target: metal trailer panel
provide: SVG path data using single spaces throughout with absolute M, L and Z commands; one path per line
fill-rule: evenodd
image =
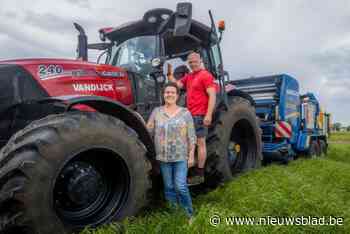
M 325 133 L 324 135 L 326 136 L 327 139 L 330 133 L 331 125 L 330 127 L 331 121 L 331 115 L 328 113 L 324 113 L 324 127 L 323 125 Z
M 293 155 L 295 154 L 291 146 L 292 144 L 296 144 L 298 139 L 297 135 L 300 125 L 300 111 L 299 86 L 297 80 L 290 76 L 285 74 L 279 74 L 281 75 L 276 75 L 238 80 L 232 82 L 237 88 L 250 94 L 253 98 L 256 104 L 256 115 L 261 119 L 262 139 L 264 143 L 263 149 L 264 157 L 283 155 Z M 278 124 L 287 123 L 291 129 L 291 134 L 285 135 L 281 135 L 281 137 L 276 137 L 275 131 Z
M 330 117 L 329 113 L 324 112 L 321 108 L 318 117 L 318 122 L 319 134 L 324 137 L 327 138 L 329 133 L 329 129 Z
M 301 120 L 302 124 L 300 128 L 297 146 L 296 145 L 296 150 L 301 151 L 306 151 L 309 149 L 310 141 L 321 136 L 317 121 L 319 116 L 320 111 L 320 107 L 318 101 L 314 95 L 314 94 L 310 93 L 306 93 L 306 94 L 301 96 Z
M 283 157 L 292 156 L 301 151 L 307 151 L 309 147 L 311 139 L 324 135 L 320 133 L 321 129 L 317 125 L 317 117 L 320 112 L 319 104 L 316 98 L 311 92 L 304 95 L 300 95 L 298 82 L 294 77 L 284 74 L 270 76 L 258 77 L 232 81 L 231 83 L 239 89 L 249 93 L 253 98 L 256 103 L 256 115 L 260 118 L 262 131 L 263 131 L 262 138 L 264 144 L 263 149 L 264 157 L 274 156 L 279 155 Z M 289 124 L 291 129 L 291 135 L 288 137 L 282 134 L 276 134 L 276 127 L 279 132 L 282 123 Z M 330 120 L 323 116 L 322 132 L 325 132 Z
M 280 90 L 279 112 L 280 116 L 279 120 L 287 122 L 291 125 L 292 131 L 292 137 L 286 140 L 291 144 L 296 144 L 297 140 L 297 134 L 300 127 L 300 110 L 299 85 L 296 79 L 288 75 L 284 75 L 280 78 L 282 79 L 282 84 Z
M 258 77 L 254 77 L 250 78 L 231 81 L 230 83 L 234 85 L 238 89 L 248 93 L 254 99 L 256 106 L 256 115 L 260 118 L 261 122 L 262 134 L 262 138 L 263 142 L 273 142 L 274 138 L 273 133 L 274 129 L 273 128 L 276 112 L 275 109 L 278 104 L 280 81 L 281 83 L 280 76 L 282 75 L 271 75 L 273 76 Z

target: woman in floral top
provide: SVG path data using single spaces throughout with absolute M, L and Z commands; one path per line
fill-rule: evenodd
M 192 203 L 187 183 L 187 174 L 188 168 L 193 166 L 194 162 L 194 151 L 196 138 L 193 120 L 190 113 L 187 109 L 177 105 L 177 101 L 179 97 L 179 91 L 177 85 L 173 83 L 168 83 L 165 85 L 163 94 L 165 103 L 163 106 L 155 108 L 152 113 L 147 124 L 148 129 L 153 134 L 156 148 L 156 157 L 160 162 L 160 168 L 164 183 L 164 191 L 166 200 L 173 206 L 177 206 L 178 203 L 184 208 L 190 219 L 190 223 L 193 214 Z

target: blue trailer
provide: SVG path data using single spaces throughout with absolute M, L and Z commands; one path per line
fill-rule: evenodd
M 256 106 L 256 115 L 260 120 L 260 124 L 262 131 L 263 151 L 264 161 L 276 160 L 280 160 L 287 162 L 299 155 L 305 155 L 309 157 L 315 157 L 326 153 L 327 149 L 327 138 L 329 130 L 329 115 L 322 112 L 318 101 L 312 93 L 307 93 L 300 96 L 299 82 L 294 78 L 285 74 L 276 75 L 261 77 L 255 77 L 246 79 L 231 81 L 229 82 L 236 88 L 251 95 L 255 102 Z

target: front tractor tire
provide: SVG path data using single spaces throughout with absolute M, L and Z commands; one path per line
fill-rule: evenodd
M 229 99 L 229 108 L 226 110 L 221 110 L 213 130 L 213 134 L 208 139 L 208 155 L 206 175 L 206 182 L 209 187 L 215 187 L 223 182 L 231 180 L 233 176 L 238 174 L 261 166 L 262 154 L 261 131 L 257 117 L 256 119 L 255 109 L 248 100 L 241 97 L 236 96 Z
M 122 219 L 128 216 L 135 215 L 139 209 L 147 203 L 147 193 L 151 186 L 149 175 L 151 167 L 146 157 L 146 150 L 143 144 L 139 141 L 136 133 L 121 121 L 113 117 L 98 113 L 78 112 L 70 112 L 62 114 L 49 116 L 45 118 L 34 122 L 13 136 L 5 147 L 0 151 L 0 233 L 71 233 L 87 226 L 93 227 L 106 223 Z

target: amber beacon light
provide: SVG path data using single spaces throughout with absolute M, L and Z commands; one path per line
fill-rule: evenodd
M 218 23 L 218 28 L 220 31 L 224 31 L 225 29 L 225 21 L 224 20 L 220 20 Z

